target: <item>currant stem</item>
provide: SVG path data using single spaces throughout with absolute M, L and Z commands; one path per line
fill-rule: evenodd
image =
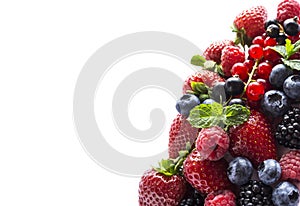
M 247 83 L 245 85 L 243 93 L 242 92 L 241 97 L 245 94 L 247 86 L 251 83 L 253 76 L 257 68 L 258 68 L 259 60 L 256 60 L 255 64 L 252 69 L 251 74 L 250 72 L 249 77 Z

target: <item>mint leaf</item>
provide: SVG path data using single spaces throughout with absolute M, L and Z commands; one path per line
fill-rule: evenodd
M 218 125 L 222 120 L 223 118 L 223 107 L 221 104 L 217 103 L 213 103 L 211 104 L 201 104 L 192 109 L 190 112 L 188 120 L 193 127 L 200 128 L 207 128 L 209 127 Z
M 202 66 L 203 68 L 205 61 L 206 63 L 206 60 L 203 56 L 199 55 L 194 55 L 191 60 L 191 64 L 198 66 Z
M 269 47 L 278 53 L 283 57 L 285 58 L 287 56 L 286 47 L 281 45 L 276 45 L 278 46 Z
M 290 60 L 282 59 L 282 60 L 284 64 L 292 69 L 299 70 L 300 72 L 300 60 Z
M 208 89 L 206 85 L 202 82 L 193 82 L 192 80 L 191 85 L 191 87 L 193 91 L 197 94 L 206 94 L 208 91 Z
M 291 40 L 287 38 L 286 41 L 285 47 L 286 49 L 287 57 L 291 56 L 292 51 L 293 53 L 294 46 L 291 42 Z
M 250 114 L 250 110 L 247 108 L 241 105 L 237 104 L 234 104 L 230 106 L 226 106 L 224 109 L 224 116 L 225 114 L 224 123 L 228 126 L 232 126 L 241 124 L 248 120 Z

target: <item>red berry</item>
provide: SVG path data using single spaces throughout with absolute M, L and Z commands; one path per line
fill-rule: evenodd
M 245 54 L 243 50 L 236 46 L 226 46 L 222 51 L 221 61 L 222 69 L 224 73 L 227 77 L 231 76 L 231 69 L 234 64 L 240 62 L 244 62 L 245 60 Z
M 221 128 L 217 126 L 213 126 L 215 127 L 205 128 L 201 130 L 198 137 L 196 141 L 196 148 L 199 152 L 202 157 L 209 160 L 214 161 L 221 159 L 225 154 L 227 152 L 229 145 L 229 138 L 226 132 Z
M 257 69 L 256 71 L 259 78 L 260 76 L 260 78 L 268 80 L 272 69 L 272 65 L 270 63 L 266 62 L 263 62 L 259 64 Z
M 277 8 L 277 20 L 282 23 L 284 20 L 295 17 L 296 16 L 300 16 L 300 5 L 298 1 L 296 0 L 284 0 L 280 2 Z
M 261 99 L 265 92 L 265 90 L 264 85 L 261 84 L 257 82 L 252 82 L 247 86 L 246 91 L 246 95 L 248 99 L 253 101 L 257 101 Z
M 237 75 L 238 75 L 240 79 L 244 81 L 247 80 L 248 76 L 248 67 L 247 67 L 242 63 L 235 63 L 232 68 L 231 71 L 232 76 Z
M 249 74 L 252 70 L 255 64 L 255 61 L 251 60 L 247 59 L 249 60 L 246 60 L 243 64 L 248 68 L 248 72 Z
M 264 60 L 267 60 L 275 64 L 278 63 L 278 62 L 281 58 L 280 54 L 275 51 L 269 47 L 265 47 L 267 48 L 264 48 Z
M 214 61 L 219 64 L 221 63 L 221 58 L 222 50 L 223 50 L 225 46 L 234 45 L 234 42 L 230 40 L 225 40 L 221 41 L 217 41 L 210 44 L 206 49 L 203 54 L 206 59 Z
M 253 58 L 254 59 L 259 59 L 263 57 L 263 49 L 260 45 L 256 44 L 252 45 L 251 45 L 249 49 L 249 56 Z
M 275 38 L 267 37 L 264 41 L 264 45 L 265 47 L 270 46 L 275 46 L 277 43 Z
M 262 48 L 264 45 L 264 38 L 262 36 L 258 36 L 256 37 L 252 40 L 252 44 L 257 44 L 261 46 Z
M 205 202 L 204 206 L 236 206 L 236 198 L 235 194 L 232 191 L 228 190 L 222 190 L 208 194 L 206 198 L 205 197 Z
M 265 90 L 265 92 L 271 90 L 272 86 L 268 80 L 267 78 L 267 80 L 265 79 L 258 78 L 256 81 L 264 86 Z
M 279 162 L 282 170 L 282 179 L 285 180 L 291 179 L 300 181 L 300 151 L 289 151 L 289 152 L 282 156 Z

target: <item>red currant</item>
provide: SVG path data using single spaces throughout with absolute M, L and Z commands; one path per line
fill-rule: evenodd
M 248 69 L 248 73 L 250 73 L 251 72 L 253 67 L 254 67 L 255 63 L 253 60 L 247 60 L 243 63 Z
M 261 46 L 262 48 L 264 45 L 264 38 L 261 36 L 257 36 L 252 40 L 252 44 L 257 44 Z
M 240 79 L 244 81 L 247 80 L 248 76 L 248 68 L 242 63 L 235 63 L 232 68 L 231 71 L 232 76 L 237 75 L 238 75 Z
M 253 101 L 257 101 L 261 99 L 265 92 L 265 89 L 263 84 L 256 82 L 253 82 L 249 83 L 249 84 L 246 89 L 246 95 L 249 100 Z
M 260 76 L 260 78 L 268 80 L 272 69 L 272 65 L 268 62 L 263 62 L 259 64 L 257 69 L 256 71 L 259 78 Z
M 254 44 L 250 46 L 249 51 L 249 56 L 253 58 L 254 59 L 259 59 L 263 57 L 263 49 L 260 45 L 256 44 Z
M 268 80 L 258 78 L 256 81 L 264 86 L 265 90 L 265 92 L 271 90 L 272 88 L 272 86 Z
M 267 37 L 264 41 L 264 45 L 265 47 L 270 46 L 275 46 L 277 43 L 275 38 Z
M 275 51 L 269 47 L 267 47 L 263 49 L 264 51 L 264 59 L 269 61 L 275 64 L 279 63 L 278 62 L 281 58 L 280 54 Z

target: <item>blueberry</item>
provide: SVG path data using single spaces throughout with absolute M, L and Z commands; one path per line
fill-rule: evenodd
M 269 80 L 270 84 L 277 88 L 281 88 L 282 87 L 284 82 L 287 77 L 293 74 L 293 70 L 287 67 L 283 64 L 279 64 L 273 67 L 269 77 Z
M 243 106 L 245 106 L 246 105 L 244 101 L 242 99 L 238 98 L 234 98 L 232 99 L 228 102 L 228 106 L 235 104 L 239 104 Z
M 229 163 L 229 166 L 227 170 L 227 174 L 229 179 L 233 184 L 242 185 L 248 182 L 250 179 L 252 175 L 253 171 L 253 167 L 251 163 L 247 158 L 242 157 L 238 157 L 234 159 Z
M 264 161 L 259 165 L 258 170 L 258 174 L 259 178 L 264 184 L 269 185 L 270 185 L 278 181 L 281 175 L 281 169 L 280 165 L 276 160 L 272 159 L 269 159 Z
M 211 99 L 207 99 L 205 100 L 204 100 L 203 104 L 211 104 L 215 102 L 215 100 Z
M 216 84 L 215 84 L 213 88 L 212 87 L 211 98 L 214 100 L 219 103 L 225 102 L 227 98 L 226 96 L 225 89 L 225 82 L 220 82 Z
M 292 99 L 300 99 L 300 75 L 294 75 L 290 76 L 285 80 L 283 85 L 283 89 L 287 96 L 291 98 Z
M 178 100 L 176 104 L 176 108 L 179 113 L 185 117 L 188 117 L 191 109 L 192 109 L 196 106 L 200 104 L 200 101 L 198 97 L 192 94 L 185 94 Z
M 279 183 L 274 189 L 272 195 L 272 200 L 275 206 L 297 206 L 299 202 L 299 191 L 296 186 L 286 181 Z
M 291 19 L 286 19 L 283 24 L 283 27 L 286 34 L 290 36 L 296 36 L 298 34 L 299 30 L 299 24 L 297 22 L 297 18 L 289 18 Z
M 289 106 L 289 101 L 287 96 L 282 92 L 277 90 L 270 90 L 265 93 L 263 98 L 262 99 L 261 106 L 265 113 L 272 116 L 277 117 L 281 116 L 286 112 L 288 111 L 290 104 Z
M 243 81 L 239 78 L 234 76 L 229 78 L 225 81 L 225 85 L 224 86 L 226 94 L 231 95 L 229 96 L 234 96 L 242 94 L 242 93 L 244 90 L 244 86 L 245 86 Z

